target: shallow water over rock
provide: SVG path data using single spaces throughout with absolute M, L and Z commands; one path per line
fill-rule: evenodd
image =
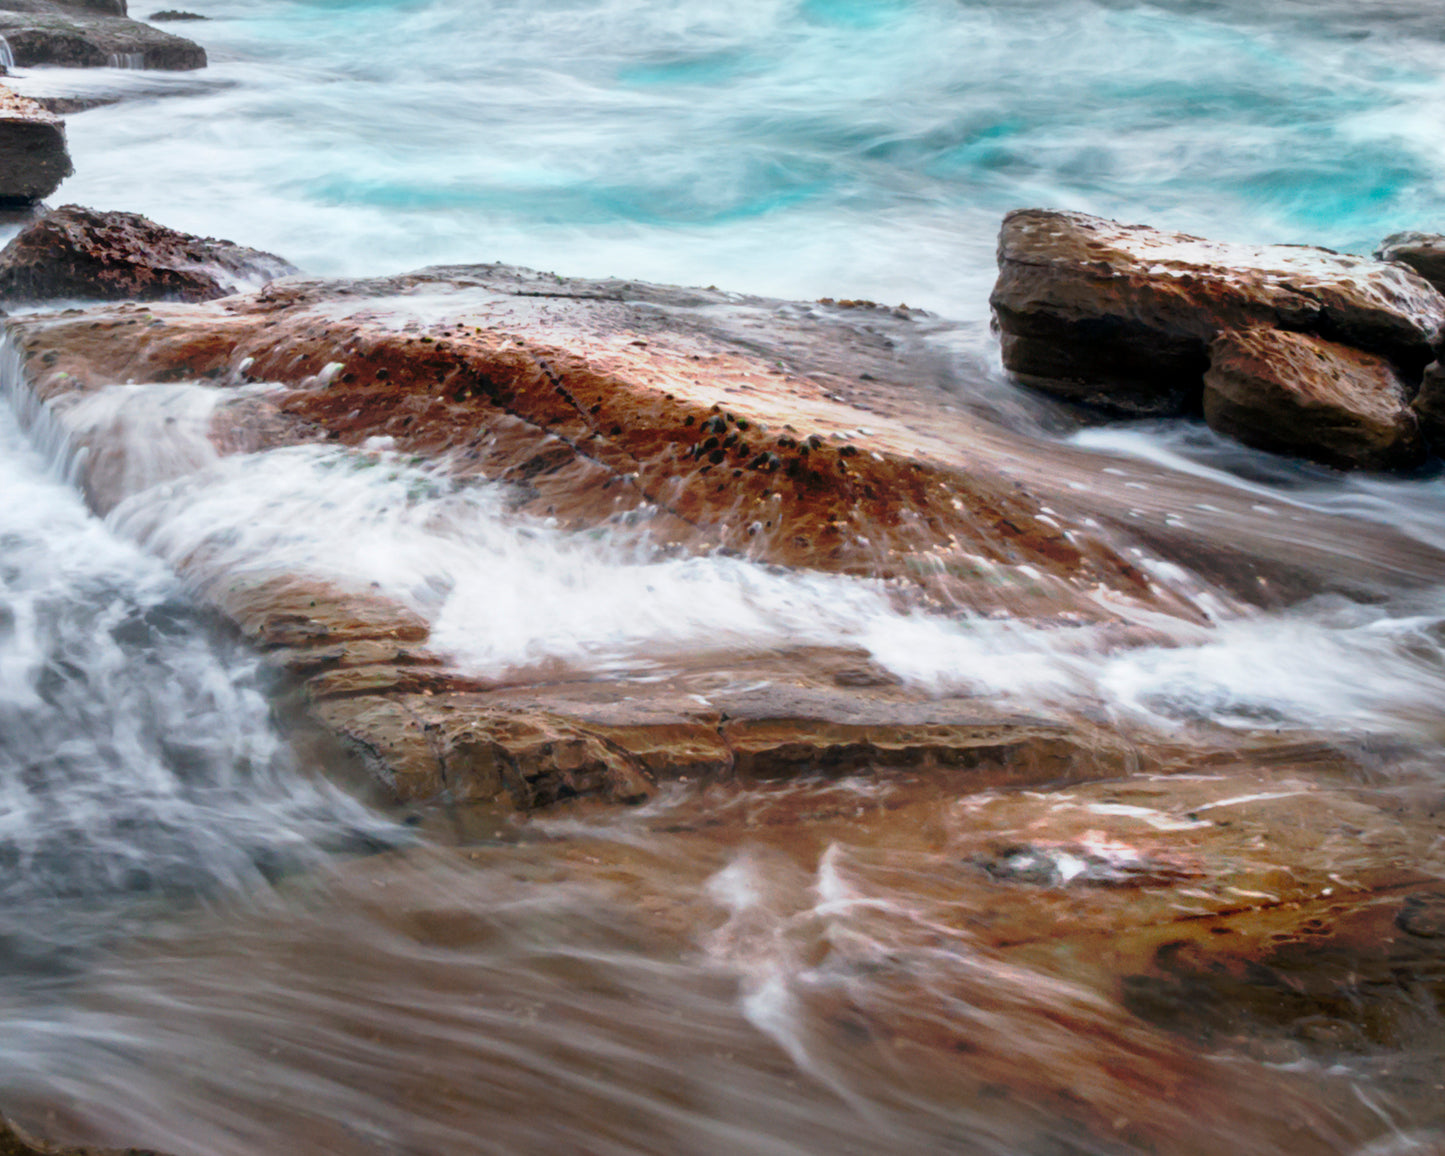
M 1439 15 L 1431 5 L 756 0 L 741 4 L 197 1 L 207 72 L 22 71 L 16 87 L 69 108 L 77 174 L 63 196 L 266 248 L 353 283 L 294 281 L 226 304 L 57 310 L 12 319 L 5 381 L 29 438 L 0 422 L 0 893 L 0 1108 L 47 1140 L 192 1153 L 959 1153 L 995 1156 L 1383 1156 L 1441 1149 L 1445 489 L 1438 472 L 1352 476 L 1235 446 L 1188 418 L 1108 428 L 1009 383 L 985 317 L 1000 215 L 1040 203 L 1254 244 L 1307 241 L 1365 253 L 1390 231 L 1438 228 Z M 579 280 L 464 262 L 500 258 L 621 280 Z

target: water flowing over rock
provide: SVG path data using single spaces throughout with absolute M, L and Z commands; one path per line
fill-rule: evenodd
M 1415 378 L 1431 359 L 1445 321 L 1445 297 L 1407 267 L 1303 246 L 1256 246 L 1226 243 L 1068 212 L 1022 209 L 1005 217 L 998 248 L 999 276 L 991 300 L 1001 332 L 1005 365 L 1025 382 L 1061 396 L 1125 414 L 1152 415 L 1186 413 L 1198 408 L 1211 343 L 1221 331 L 1266 326 L 1309 334 L 1390 359 L 1407 378 Z
M 109 1149 L 58 1147 L 25 1135 L 0 1117 L 0 1156 L 162 1156 L 162 1154 L 146 1149 L 129 1148 L 122 1150 Z
M 1204 414 L 1211 428 L 1257 448 L 1309 458 L 1339 468 L 1387 469 L 1416 466 L 1424 459 L 1424 447 L 1406 387 L 1387 360 L 1311 336 L 1266 328 L 1222 331 L 1210 345 L 1210 366 L 1204 377 Z
M 277 281 L 258 293 L 195 305 L 121 306 L 19 318 L 9 324 L 35 395 L 68 422 L 84 465 L 78 475 L 96 509 L 110 510 L 156 478 L 135 460 L 151 435 L 122 437 L 123 412 L 101 404 L 115 382 L 204 383 L 217 402 L 207 418 L 211 452 L 239 454 L 304 445 L 352 447 L 360 463 L 430 461 L 453 477 L 501 484 L 508 514 L 570 534 L 604 532 L 612 544 L 663 558 L 721 554 L 788 571 L 872 581 L 900 608 L 1033 619 L 1084 645 L 1130 645 L 1152 637 L 1148 622 L 1199 623 L 1200 611 L 1122 552 L 1108 523 L 1112 501 L 1134 536 L 1144 529 L 1136 490 L 1110 498 L 1096 462 L 1072 476 L 1066 452 L 1033 469 L 1029 443 L 946 404 L 947 392 L 928 384 L 929 355 L 916 319 L 889 311 L 841 310 L 623 282 L 571 280 L 505 267 L 455 267 L 369 282 Z M 311 718 L 347 740 L 398 798 L 504 799 L 529 808 L 579 794 L 639 800 L 666 778 L 765 780 L 808 772 L 930 766 L 980 782 L 1084 780 L 1115 772 L 1132 758 L 1128 743 L 1083 716 L 1061 723 L 907 685 L 846 645 L 738 646 L 724 622 L 714 642 L 691 642 L 641 682 L 545 664 L 470 674 L 433 639 L 434 624 L 397 596 L 233 553 L 206 538 L 172 547 L 172 559 L 277 665 L 299 679 Z M 1332 548 L 1310 564 L 1307 531 L 1288 547 L 1231 534 L 1213 564 L 1236 565 L 1241 596 L 1290 589 L 1280 564 L 1292 549 L 1311 589 L 1353 579 Z M 1173 512 L 1166 499 L 1153 542 L 1168 555 Z M 1361 531 L 1357 556 L 1365 573 L 1375 548 L 1401 553 Z M 1420 557 L 1420 574 L 1438 573 L 1439 559 Z
M 249 450 L 320 439 L 359 447 L 373 439 L 506 485 L 513 509 L 577 531 L 595 527 L 665 553 L 724 551 L 768 563 L 888 581 L 905 603 L 1047 613 L 1064 623 L 1107 623 L 1129 606 L 1190 612 L 1098 536 L 1064 532 L 1039 497 L 1008 477 L 1011 454 L 964 421 L 945 432 L 923 421 L 920 394 L 882 381 L 900 369 L 892 345 L 863 327 L 835 326 L 811 308 L 630 284 L 566 281 L 517 269 L 454 269 L 367 283 L 278 282 L 260 294 L 206 306 L 126 307 L 24 322 L 16 331 L 46 401 L 122 380 L 281 381 L 292 387 L 255 408 L 218 410 L 218 443 Z M 789 774 L 792 767 L 994 763 L 1004 777 L 1091 775 L 1120 758 L 1112 741 L 959 701 L 931 701 L 866 668 L 855 653 L 720 654 L 626 692 L 467 678 L 426 648 L 427 624 L 402 606 L 300 577 L 253 580 L 225 570 L 204 577 L 216 603 L 283 666 L 303 673 L 315 717 L 351 741 L 401 798 L 505 796 L 526 807 L 574 794 L 644 798 L 661 776 Z M 103 428 L 87 457 L 86 488 L 100 509 L 119 501 Z M 763 696 L 697 695 L 725 671 L 779 688 Z
M 197 237 L 166 228 L 134 213 L 101 212 L 69 204 L 47 214 L 19 234 L 0 253 L 0 297 L 28 301 L 61 298 L 97 300 L 204 300 L 223 296 L 296 271 L 282 258 L 222 240 Z
M 509 609 L 484 621 L 498 632 L 534 598 L 559 615 L 575 602 L 597 615 L 617 560 L 702 560 L 823 594 L 807 611 L 850 619 L 888 604 L 895 629 L 930 611 L 930 631 L 1032 628 L 1061 666 L 1090 666 L 1155 642 L 1162 662 L 1217 630 L 1199 606 L 1238 596 L 1242 613 L 1378 583 L 1396 595 L 1438 583 L 1445 555 L 1357 518 L 1296 516 L 1248 531 L 1258 490 L 1119 469 L 1121 460 L 1014 432 L 963 406 L 927 337 L 941 322 L 903 310 L 827 306 L 491 267 L 452 267 L 369 281 L 277 280 L 258 292 L 201 302 L 115 305 L 13 316 L 5 324 L 20 404 L 112 526 L 161 555 L 284 676 L 278 706 L 344 743 L 391 799 L 415 806 L 421 823 L 483 826 L 445 878 L 450 912 L 414 907 L 404 857 L 376 856 L 348 883 L 370 895 L 367 921 L 312 929 L 284 904 L 258 945 L 236 953 L 248 916 L 221 913 L 227 967 L 297 950 L 277 971 L 363 1017 L 373 1014 L 305 944 L 342 939 L 362 987 L 406 985 L 415 958 L 389 955 L 393 922 L 422 937 L 427 967 L 445 966 L 452 930 L 467 944 L 495 863 L 524 864 L 572 922 L 567 873 L 614 881 L 638 927 L 787 997 L 812 1063 L 842 1058 L 898 1082 L 909 1117 L 936 1100 L 994 1127 L 1016 1104 L 1044 1137 L 998 1150 L 1046 1150 L 1061 1128 L 1094 1148 L 1214 1156 L 1217 1135 L 1196 1135 L 1199 1114 L 1228 1109 L 1259 1156 L 1331 1149 L 1301 1146 L 1328 1066 L 1384 1037 L 1414 1047 L 1417 1008 L 1433 997 L 1442 856 L 1434 791 L 1413 798 L 1407 737 L 1284 727 L 1267 714 L 1217 727 L 1186 713 L 1145 742 L 1103 701 L 1033 714 L 993 697 L 905 680 L 867 646 L 803 633 L 754 637 L 729 620 L 609 655 L 519 649 L 490 664 L 468 661 L 438 609 L 494 599 Z M 491 517 L 508 531 L 457 566 L 407 565 L 433 540 L 404 536 L 363 544 L 359 569 L 335 561 L 366 478 L 388 526 L 413 502 L 426 529 L 460 536 Z M 1353 372 L 1390 373 L 1385 360 L 1272 329 L 1218 338 L 1287 359 L 1325 354 Z M 387 1088 L 421 1079 L 411 1047 L 445 1068 L 444 1050 L 409 1018 L 380 1057 Z M 1352 1099 L 1332 1082 L 1330 1135 L 1373 1139 L 1380 1121 Z M 520 598 L 506 587 L 507 543 L 551 537 L 561 551 L 524 570 Z M 1188 1041 L 1246 1023 L 1254 1033 L 1223 1064 L 1205 1061 Z M 647 579 L 626 613 L 706 617 L 707 606 L 664 600 Z M 532 845 L 496 838 L 499 811 L 545 808 Z M 655 960 L 642 981 L 610 976 L 640 1006 L 658 1000 Z M 299 466 L 299 486 L 266 492 L 263 505 L 228 504 Z M 507 999 L 530 983 L 530 962 L 507 949 Z M 1359 969 L 1302 966 L 1318 950 L 1350 952 Z M 250 1024 L 257 1013 L 245 983 L 222 981 Z M 674 1038 L 628 1022 L 652 1055 Z M 1390 790 L 1367 792 L 1358 776 L 1387 768 Z M 445 1022 L 449 1040 L 492 1040 L 493 1035 Z M 633 960 L 604 937 L 587 958 Z M 280 528 L 248 546 L 258 510 Z M 542 595 L 556 568 L 567 571 L 561 599 Z M 323 1072 L 336 1048 L 296 1060 Z M 277 1129 L 305 1133 L 294 1104 Z M 291 550 L 306 538 L 327 544 L 319 556 Z M 348 1068 L 346 1087 L 369 1086 L 370 1073 Z M 957 661 L 994 662 L 985 644 Z M 1196 586 L 1159 578 L 1190 567 Z M 623 816 L 604 804 L 650 800 Z
M 119 67 L 171 70 L 192 70 L 206 67 L 206 51 L 194 42 L 126 17 L 124 3 L 48 0 L 4 0 L 0 5 L 0 30 L 18 66 Z
M 64 122 L 38 104 L 0 87 L 0 205 L 29 205 L 50 195 L 73 170 L 66 144 Z

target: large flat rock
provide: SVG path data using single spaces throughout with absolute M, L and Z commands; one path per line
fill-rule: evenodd
M 1106 530 L 1067 515 L 1067 485 L 1044 497 L 1010 475 L 1018 453 L 966 419 L 940 425 L 937 406 L 899 351 L 913 321 L 887 313 L 860 323 L 820 307 L 757 302 L 721 293 L 559 279 L 512 269 L 454 269 L 374 282 L 279 281 L 259 293 L 200 304 L 125 305 L 16 318 L 10 323 L 36 394 L 63 423 L 91 410 L 71 404 L 123 382 L 203 383 L 223 395 L 209 430 L 216 452 L 249 453 L 315 440 L 363 449 L 382 437 L 389 450 L 502 484 L 512 513 L 572 531 L 601 532 L 654 553 L 739 554 L 768 565 L 887 581 L 901 604 L 1042 617 L 1060 629 L 1127 630 L 1131 614 L 1195 617 L 1194 611 L 1113 547 Z M 397 798 L 499 801 L 527 808 L 575 795 L 644 799 L 670 778 L 770 778 L 924 767 L 985 781 L 1034 782 L 1115 773 L 1126 757 L 1118 741 L 1095 727 L 1011 716 L 970 700 L 940 700 L 904 687 L 855 652 L 801 648 L 767 656 L 729 647 L 672 655 L 644 677 L 542 668 L 479 680 L 433 649 L 428 621 L 387 595 L 302 572 L 242 572 L 198 549 L 176 559 L 206 597 L 296 680 L 308 716 L 349 742 Z M 81 484 L 102 511 L 149 483 L 146 439 L 128 438 L 117 416 L 72 426 Z M 242 387 L 251 378 L 282 385 L 263 396 Z
M 1188 595 L 1149 571 L 1142 542 L 1206 562 L 1244 598 L 1281 599 L 1390 574 L 1406 583 L 1434 581 L 1443 560 L 1382 528 L 1348 523 L 1357 548 L 1343 561 L 1336 547 L 1344 524 L 1328 517 L 1250 542 L 1250 498 L 1193 479 L 1139 481 L 1098 456 L 1028 441 L 956 406 L 955 383 L 930 376 L 938 355 L 923 337 L 929 319 L 621 282 L 570 280 L 504 267 L 471 267 L 354 283 L 285 279 L 255 293 L 195 304 L 117 305 L 13 317 L 6 323 L 29 388 L 71 438 L 77 478 L 100 511 L 206 463 L 169 460 L 157 475 L 149 439 L 165 435 L 166 410 L 135 435 L 117 398 L 211 395 L 206 454 L 256 454 L 308 442 L 344 447 L 361 468 L 387 461 L 425 461 L 459 481 L 485 480 L 505 496 L 506 515 L 562 534 L 595 535 L 655 558 L 726 554 L 795 574 L 843 576 L 878 583 L 898 607 L 1028 621 L 1063 651 L 1130 646 L 1207 629 L 1206 617 Z M 495 801 L 528 808 L 579 795 L 639 800 L 665 782 L 924 770 L 963 782 L 1009 784 L 1097 779 L 1139 762 L 1129 740 L 1081 711 L 1045 720 L 903 684 L 856 650 L 806 644 L 761 653 L 720 638 L 602 671 L 544 662 L 477 675 L 440 650 L 426 615 L 357 575 L 346 582 L 291 564 L 238 563 L 222 541 L 167 553 L 204 595 L 295 681 L 302 711 L 351 745 L 395 798 Z M 1185 534 L 1176 515 L 1184 500 L 1210 502 Z

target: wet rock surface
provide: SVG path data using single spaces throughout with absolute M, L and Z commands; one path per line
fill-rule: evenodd
M 244 1026 L 258 1015 L 243 974 L 263 961 L 337 1015 L 336 1039 L 387 1038 L 372 1070 L 364 1048 L 297 1049 L 308 1074 L 411 1104 L 415 1119 L 456 1119 L 469 1138 L 497 1128 L 497 1089 L 530 1103 L 536 1089 L 512 1054 L 470 1095 L 476 1044 L 578 1014 L 557 993 L 608 990 L 627 1003 L 628 1056 L 677 1054 L 667 1024 L 698 1022 L 696 1003 L 651 1020 L 667 961 L 703 951 L 713 967 L 781 984 L 806 1053 L 847 1078 L 866 1070 L 870 1102 L 913 1120 L 930 1103 L 1009 1131 L 998 1151 L 1216 1154 L 1219 1132 L 1197 1121 L 1228 1116 L 1241 1152 L 1292 1156 L 1363 1149 L 1388 1131 L 1353 1089 L 1402 1096 L 1423 1128 L 1433 1120 L 1445 870 L 1438 789 L 1413 771 L 1401 736 L 1318 737 L 1270 723 L 1203 735 L 1188 721 L 1143 743 L 1104 710 L 1045 718 L 1006 712 L 987 699 L 910 687 L 860 650 L 840 646 L 703 647 L 600 670 L 544 661 L 480 677 L 440 650 L 424 605 L 304 569 L 242 568 L 199 548 L 178 559 L 180 569 L 286 679 L 283 703 L 350 747 L 378 783 L 451 849 L 443 904 L 404 853 L 375 856 L 349 878 L 364 918 L 307 924 L 315 905 L 217 918 L 216 991 L 230 994 Z M 218 455 L 340 444 L 366 469 L 417 457 L 451 477 L 502 484 L 510 514 L 687 555 L 730 552 L 769 566 L 885 580 L 900 604 L 1034 619 L 1085 657 L 1210 627 L 1145 562 L 1207 556 L 1224 590 L 1269 606 L 1378 580 L 1398 589 L 1437 581 L 1445 558 L 1360 520 L 1282 514 L 1283 534 L 1252 540 L 1230 513 L 1257 496 L 1102 455 L 1039 444 L 958 408 L 923 317 L 475 266 L 365 282 L 280 281 L 259 292 L 205 303 L 113 306 L 10 318 L 6 328 L 35 396 L 75 441 L 78 478 L 101 511 L 156 483 L 112 425 L 76 418 L 119 383 L 215 391 L 205 436 Z M 531 961 L 486 920 L 539 879 L 551 895 L 615 896 L 627 919 L 566 960 Z M 448 1006 L 526 1005 L 526 1015 L 428 1037 L 413 1018 L 372 1023 L 374 998 L 449 967 Z M 1389 363 L 1266 329 L 1268 347 L 1393 373 Z M 752 1036 L 746 1068 L 785 1079 L 795 1070 L 774 1043 Z M 340 1146 L 331 1122 L 283 1103 L 285 1125 Z M 638 989 L 604 968 L 650 949 Z M 500 941 L 507 947 L 495 982 L 471 953 Z M 205 985 L 189 943 L 175 983 Z M 708 1023 L 732 1076 L 735 1036 Z M 680 1075 L 668 1102 L 693 1093 Z
M 149 1149 L 130 1148 L 122 1149 L 103 1149 L 88 1147 L 60 1147 L 48 1144 L 38 1139 L 25 1135 L 8 1122 L 0 1118 L 0 1156 L 163 1156 Z
M 1438 290 L 1445 290 L 1445 235 L 1408 231 L 1391 235 L 1384 240 L 1373 256 L 1380 260 L 1397 262 L 1408 266 Z
M 1223 331 L 1210 345 L 1210 365 L 1204 377 L 1204 415 L 1211 428 L 1256 448 L 1306 457 L 1337 468 L 1405 469 L 1420 464 L 1426 452 L 1406 387 L 1388 360 L 1307 335 L 1265 328 Z
M 69 204 L 46 214 L 15 237 L 0 253 L 0 298 L 23 302 L 59 298 L 99 300 L 205 300 L 223 296 L 296 271 L 279 257 L 222 240 L 198 237 L 168 229 L 137 214 L 97 211 Z
M 1436 453 L 1445 453 L 1445 367 L 1438 361 L 1426 368 L 1420 388 L 1412 403 L 1412 407 L 1416 413 L 1422 432 Z
M 120 382 L 205 383 L 225 399 L 209 422 L 215 452 L 250 453 L 305 443 L 341 444 L 362 455 L 405 455 L 437 464 L 454 477 L 501 483 L 510 514 L 679 555 L 726 551 L 766 564 L 884 581 L 899 604 L 1040 619 L 1068 646 L 1134 645 L 1152 636 L 1127 624 L 1139 612 L 1195 623 L 1194 609 L 1120 550 L 1125 523 L 1168 554 L 1179 495 L 1161 491 L 1151 531 L 1148 485 L 1128 478 L 1111 498 L 1108 459 L 1051 451 L 1047 472 L 1030 468 L 1030 443 L 954 408 L 915 317 L 748 299 L 712 291 L 565 279 L 503 267 L 473 267 L 364 282 L 281 281 L 256 294 L 196 305 L 119 306 L 16 319 L 10 327 L 39 400 L 60 406 Z M 801 647 L 758 653 L 731 649 L 666 656 L 666 668 L 596 674 L 538 666 L 478 680 L 433 648 L 428 620 L 393 598 L 302 573 L 251 574 L 217 570 L 202 551 L 181 560 L 204 594 L 295 680 L 308 716 L 349 743 L 397 799 L 493 801 L 528 809 L 578 795 L 637 801 L 670 779 L 766 779 L 926 766 L 976 782 L 1049 782 L 1115 775 L 1130 757 L 1125 741 L 1083 718 L 1060 725 L 904 688 L 857 652 Z M 1381 528 L 1349 526 L 1359 545 L 1349 563 L 1333 548 L 1341 529 L 1328 520 L 1252 545 L 1231 520 L 1209 549 L 1243 598 L 1350 585 L 1391 558 L 1391 581 L 1430 581 L 1443 560 Z M 94 507 L 108 511 L 137 484 L 115 430 L 102 425 L 74 431 L 86 453 L 80 478 Z M 1241 499 L 1217 492 L 1220 517 Z M 253 378 L 277 387 L 248 393 Z
M 1026 385 L 1125 417 L 1188 414 L 1203 406 L 1212 425 L 1258 447 L 1303 455 L 1341 468 L 1411 466 L 1421 457 L 1404 407 L 1441 336 L 1445 298 L 1404 260 L 1405 248 L 1385 248 L 1391 260 L 1373 260 L 1302 246 L 1252 246 L 1224 243 L 1073 213 L 1021 209 L 1004 218 L 998 253 L 1000 275 L 991 298 L 1006 366 Z M 1300 355 L 1308 338 L 1322 343 L 1315 358 Z
M 0 207 L 12 207 L 32 204 L 53 193 L 73 171 L 67 147 L 63 121 L 36 103 L 0 86 Z
M 62 3 L 57 0 L 6 0 L 0 7 L 0 36 L 4 36 L 18 66 L 115 67 L 167 70 L 192 70 L 206 67 L 205 49 L 191 41 L 126 17 L 123 4 Z

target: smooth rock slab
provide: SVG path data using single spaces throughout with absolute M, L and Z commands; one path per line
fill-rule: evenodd
M 1229 244 L 1070 212 L 1020 210 L 1005 216 L 997 252 L 1000 272 L 991 300 L 1002 337 L 1004 364 L 1027 383 L 1067 398 L 1132 415 L 1187 413 L 1198 404 L 1211 341 L 1221 330 L 1268 326 L 1309 333 L 1390 358 L 1408 375 L 1418 373 L 1433 357 L 1431 349 L 1445 325 L 1445 297 L 1407 267 L 1308 247 Z
M 0 253 L 0 297 L 21 300 L 72 299 L 209 301 L 296 271 L 280 257 L 222 240 L 198 237 L 169 229 L 134 213 L 105 213 L 69 204 L 50 213 L 20 233 Z
M 64 122 L 37 103 L 0 87 L 0 205 L 27 205 L 50 195 L 73 170 L 67 148 Z
M 1260 327 L 1247 330 L 1222 332 L 1212 343 L 1203 399 L 1205 417 L 1212 429 L 1259 449 L 1304 457 L 1338 468 L 1406 468 L 1419 464 L 1426 454 L 1415 414 L 1410 408 L 1408 390 L 1386 359 L 1307 335 Z

